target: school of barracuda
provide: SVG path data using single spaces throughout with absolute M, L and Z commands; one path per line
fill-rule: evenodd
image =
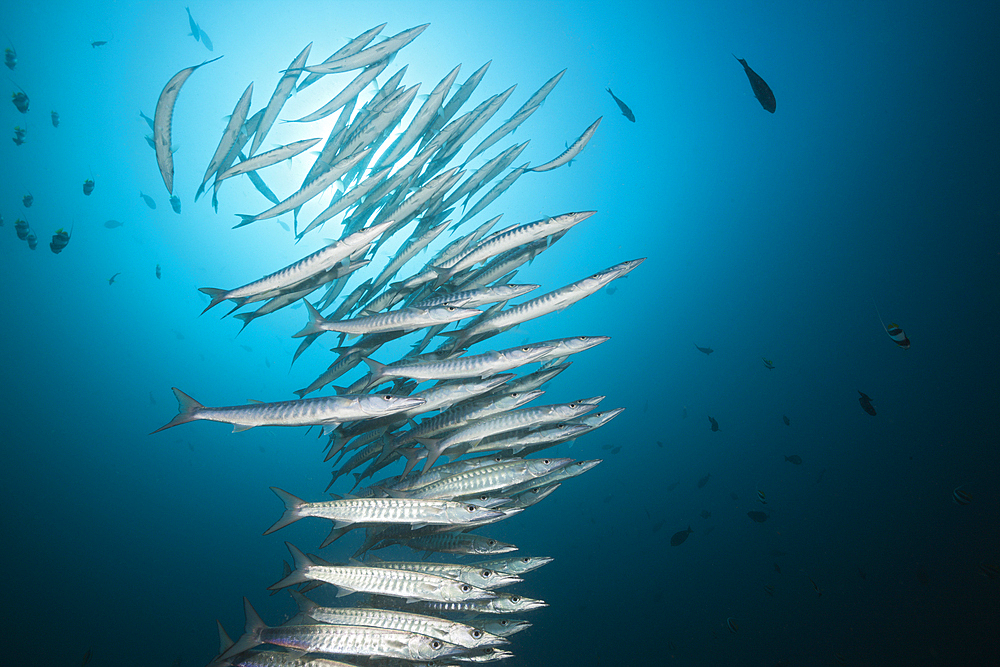
M 348 472 L 356 480 L 350 494 L 312 502 L 272 487 L 285 509 L 266 535 L 308 516 L 333 522 L 322 549 L 355 528 L 365 532 L 360 550 L 334 564 L 286 543 L 294 564 L 270 590 L 289 590 L 301 612 L 282 626 L 268 627 L 245 597 L 245 632 L 234 643 L 220 626 L 221 648 L 212 665 L 467 664 L 513 656 L 510 636 L 531 624 L 509 615 L 547 606 L 545 602 L 505 591 L 551 558 L 507 554 L 519 548 L 489 537 L 489 526 L 540 502 L 564 482 L 601 462 L 532 456 L 603 426 L 624 409 L 596 411 L 604 396 L 582 397 L 571 403 L 524 407 L 545 393 L 539 388 L 570 367 L 569 357 L 609 340 L 590 334 L 488 351 L 479 344 L 522 323 L 565 308 L 632 271 L 643 259 L 626 261 L 514 305 L 507 302 L 532 294 L 540 285 L 512 283 L 516 271 L 596 212 L 572 212 L 513 225 L 491 234 L 500 216 L 464 227 L 525 173 L 547 171 L 568 163 L 584 149 L 601 120 L 595 121 L 564 153 L 535 168 L 526 163 L 504 174 L 526 147 L 527 141 L 502 150 L 475 171 L 465 167 L 532 116 L 566 71 L 558 72 L 503 124 L 477 144 L 463 164 L 451 166 L 460 150 L 499 110 L 515 87 L 489 97 L 475 109 L 457 115 L 485 76 L 488 62 L 450 94 L 461 67 L 455 67 L 431 92 L 405 128 L 400 123 L 416 98 L 417 86 L 403 86 L 404 66 L 357 110 L 359 96 L 401 50 L 429 26 L 423 24 L 376 43 L 385 23 L 361 34 L 320 64 L 307 66 L 310 44 L 283 71 L 268 104 L 251 117 L 252 83 L 237 103 L 195 198 L 211 186 L 216 211 L 221 184 L 244 174 L 274 206 L 257 214 L 239 214 L 238 227 L 292 212 L 296 241 L 341 215 L 341 237 L 283 269 L 233 289 L 202 288 L 211 301 L 206 310 L 226 300 L 240 307 L 263 301 L 256 310 L 234 315 L 244 324 L 326 290 L 307 307 L 308 323 L 293 336 L 303 339 L 292 361 L 327 331 L 340 334 L 337 360 L 294 400 L 208 408 L 175 387 L 179 413 L 160 430 L 198 419 L 229 423 L 238 431 L 260 426 L 318 426 L 329 443 L 325 460 L 336 459 L 329 488 Z M 302 153 L 321 140 L 310 138 L 257 154 L 289 95 L 334 74 L 361 72 L 318 111 L 290 122 L 308 123 L 341 112 L 300 189 L 283 199 L 276 198 L 257 171 Z M 204 63 L 178 72 L 161 92 L 153 121 L 157 163 L 168 191 L 173 194 L 171 118 L 182 84 Z M 455 237 L 411 276 L 398 275 L 408 262 L 446 231 Z M 375 361 L 382 345 L 412 333 L 422 334 L 403 359 Z M 327 584 L 359 606 L 321 607 L 304 593 Z M 426 554 L 423 561 L 381 561 L 368 552 L 398 544 Z M 306 398 L 364 363 L 370 372 L 332 396 Z M 309 222 L 298 219 L 302 206 L 333 188 L 331 203 Z M 343 294 L 355 271 L 377 260 L 386 262 L 383 271 Z M 378 250 L 404 228 L 412 231 L 393 258 L 380 257 Z M 403 470 L 358 488 L 363 481 L 403 459 Z M 428 352 L 434 338 L 445 341 Z

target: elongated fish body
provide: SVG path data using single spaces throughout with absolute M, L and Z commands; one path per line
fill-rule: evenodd
M 346 72 L 368 66 L 390 56 L 410 43 L 425 30 L 431 24 L 427 23 L 401 32 L 378 44 L 364 49 L 353 55 L 317 65 L 302 68 L 309 72 L 320 74 L 328 74 Z
M 530 627 L 531 623 L 523 620 L 502 618 L 485 618 L 474 618 L 469 621 L 469 624 L 486 632 L 493 635 L 503 637 L 507 637 Z
M 301 68 L 306 61 L 311 50 L 312 42 L 310 42 L 291 63 L 288 69 L 282 75 L 265 109 L 254 136 L 249 156 L 256 153 L 295 86 L 301 72 Z
M 430 500 L 399 498 L 348 498 L 331 501 L 308 503 L 276 487 L 270 488 L 284 503 L 286 508 L 283 516 L 263 534 L 269 534 L 304 517 L 318 517 L 334 521 L 336 528 L 358 523 L 377 524 L 392 523 L 413 525 L 417 527 L 425 525 L 455 525 L 472 524 L 500 516 L 502 512 L 480 508 L 474 505 L 443 500 Z
M 321 140 L 320 137 L 298 141 L 258 154 L 235 165 L 218 175 L 217 180 L 221 181 L 231 177 L 266 167 L 292 158 L 310 148 Z
M 492 61 L 488 61 L 471 75 L 459 88 L 443 107 L 437 117 L 427 129 L 424 138 L 425 142 L 436 133 L 446 126 L 458 110 L 471 96 L 485 75 Z
M 241 305 L 250 297 L 272 291 L 289 288 L 326 271 L 365 248 L 391 225 L 391 220 L 360 231 L 333 243 L 278 271 L 233 290 L 222 290 L 214 288 L 203 288 L 199 290 L 212 297 L 212 301 L 202 313 L 224 300 L 237 300 Z
M 619 276 L 618 272 L 608 269 L 502 311 L 484 319 L 471 327 L 447 334 L 457 339 L 460 343 L 494 331 L 501 331 L 522 323 L 562 309 L 598 291 Z
M 381 74 L 388 65 L 388 61 L 384 60 L 364 69 L 356 78 L 320 109 L 301 118 L 289 122 L 311 122 L 325 118 L 341 109 L 360 94 L 377 76 Z
M 244 597 L 244 602 L 247 618 L 245 635 L 217 659 L 224 662 L 260 644 L 266 643 L 285 647 L 301 653 L 322 653 L 342 655 L 377 656 L 410 660 L 432 660 L 463 652 L 467 649 L 434 638 L 401 630 L 360 626 L 332 625 L 305 625 L 270 627 L 266 626 Z
M 196 195 L 195 200 L 203 193 L 205 185 L 212 176 L 217 173 L 224 159 L 237 140 L 239 134 L 245 122 L 251 102 L 252 97 L 253 83 L 251 82 L 243 94 L 235 107 L 217 148 L 207 168 L 201 184 Z
M 748 78 L 755 96 L 766 111 L 774 114 L 776 107 L 776 101 L 773 93 L 766 82 L 749 67 L 744 59 L 737 58 L 734 56 L 743 67 Z
M 519 460 L 515 459 L 457 474 L 412 492 L 411 497 L 447 499 L 481 494 L 506 488 L 549 473 L 570 463 L 572 459 L 543 459 Z
M 553 160 L 540 166 L 531 169 L 531 171 L 538 172 L 548 171 L 554 169 L 567 163 L 574 159 L 585 147 L 594 134 L 602 119 L 600 116 L 593 124 L 588 127 L 580 137 L 561 154 Z
M 480 588 L 499 588 L 524 581 L 521 577 L 471 565 L 446 563 L 416 562 L 388 561 L 373 560 L 367 564 L 372 566 L 429 573 L 464 582 Z
M 521 454 L 525 451 L 537 452 L 554 445 L 576 437 L 593 429 L 589 426 L 581 424 L 557 423 L 530 429 L 525 428 L 486 437 L 480 441 L 456 447 L 456 457 L 459 450 L 462 456 L 470 454 L 481 454 L 489 452 L 509 452 L 513 454 Z
M 584 461 L 575 461 L 565 465 L 547 474 L 528 480 L 516 485 L 504 489 L 505 494 L 515 495 L 524 491 L 543 486 L 547 486 L 579 475 L 591 469 L 603 461 L 601 460 L 588 460 Z
M 166 425 L 158 429 L 153 433 L 181 424 L 199 420 L 215 421 L 232 424 L 235 432 L 246 430 L 259 426 L 290 426 L 331 425 L 343 422 L 372 418 L 404 411 L 422 403 L 421 399 L 383 394 L 328 397 L 224 407 L 205 407 L 176 388 L 172 388 L 179 404 L 179 414 Z
M 543 425 L 567 421 L 591 411 L 594 406 L 586 403 L 568 403 L 527 408 L 501 413 L 488 418 L 476 421 L 463 427 L 452 433 L 428 449 L 433 449 L 437 452 L 442 452 L 449 447 L 468 442 L 477 442 L 488 437 L 524 428 L 536 428 Z M 432 462 L 426 467 L 429 469 Z
M 539 360 L 543 362 L 558 359 L 587 350 L 609 340 L 611 337 L 603 336 L 578 336 L 573 337 L 544 341 L 540 344 L 551 345 L 554 349 L 549 353 Z
M 156 157 L 158 165 L 168 193 L 173 194 L 173 180 L 174 170 L 171 149 L 171 126 L 173 110 L 181 88 L 191 74 L 199 68 L 221 58 L 221 56 L 197 65 L 183 69 L 172 77 L 161 92 L 155 109 L 153 126 Z
M 270 651 L 258 650 L 256 651 L 249 651 L 233 657 L 229 663 L 234 667 L 356 667 L 340 661 L 306 655 L 300 656 L 294 653 L 279 651 Z
M 548 604 L 543 601 L 522 596 L 506 594 L 501 594 L 496 598 L 491 600 L 445 603 L 423 603 L 421 607 L 428 610 L 439 612 L 499 613 L 503 614 L 520 612 L 548 606 Z
M 322 607 L 316 605 L 293 590 L 293 596 L 298 604 L 301 612 L 321 623 L 352 626 L 362 626 L 406 631 L 434 638 L 466 648 L 475 648 L 508 644 L 507 640 L 465 624 L 436 617 L 391 610 L 369 608 Z
M 353 565 L 349 566 L 317 565 L 293 545 L 286 543 L 295 561 L 296 570 L 269 588 L 273 590 L 310 580 L 321 581 L 335 586 L 339 589 L 338 597 L 357 592 L 363 592 L 415 600 L 436 601 L 460 601 L 478 599 L 489 599 L 496 597 L 495 593 L 448 578 L 419 572 Z
M 235 227 L 240 227 L 261 220 L 276 217 L 302 205 L 325 190 L 368 155 L 371 149 L 367 147 L 339 161 L 328 170 L 284 200 L 279 204 L 257 215 L 238 214 L 242 221 Z
M 371 387 L 389 377 L 405 377 L 419 380 L 468 378 L 477 376 L 484 378 L 533 362 L 550 350 L 550 347 L 523 346 L 497 351 L 491 351 L 481 354 L 433 362 L 401 363 L 384 366 L 366 358 L 365 360 L 372 369 Z
M 410 331 L 430 326 L 452 322 L 482 314 L 477 310 L 445 306 L 426 309 L 407 308 L 350 320 L 333 321 L 325 320 L 312 306 L 305 302 L 312 318 L 305 328 L 293 335 L 293 337 L 301 337 L 325 331 L 337 331 L 352 334 L 366 334 L 393 331 Z
M 323 64 L 329 63 L 357 53 L 367 46 L 381 31 L 387 24 L 386 22 L 368 30 L 351 40 L 328 58 Z M 300 91 L 311 85 L 324 76 L 323 74 L 316 74 L 310 73 L 298 87 L 297 90 Z
M 531 140 L 512 146 L 490 160 L 470 175 L 462 185 L 455 189 L 441 205 L 441 209 L 446 209 L 456 204 L 462 197 L 466 197 L 466 204 L 473 195 L 484 185 L 498 175 L 516 159 Z M 452 227 L 456 230 L 461 222 Z
M 415 304 L 411 307 L 430 307 L 446 304 L 469 308 L 505 301 L 522 296 L 538 288 L 538 284 L 506 284 L 456 292 L 451 294 L 443 294 L 431 297 Z
M 564 214 L 517 226 L 497 233 L 489 237 L 461 256 L 457 263 L 448 270 L 448 277 L 487 259 L 506 251 L 566 230 L 594 215 L 597 211 L 585 211 Z

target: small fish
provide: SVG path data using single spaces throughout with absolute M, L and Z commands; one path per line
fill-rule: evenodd
M 662 441 L 656 441 L 657 446 L 661 448 L 664 448 L 664 443 L 663 445 Z
M 756 522 L 761 523 L 765 522 L 769 517 L 765 512 L 759 511 L 750 511 L 746 513 L 752 520 Z
M 17 61 L 16 51 L 12 48 L 5 48 L 5 64 L 11 71 L 16 67 Z
M 620 446 L 616 446 L 611 450 L 611 454 L 617 454 L 621 451 L 622 447 Z
M 105 40 L 101 40 L 99 41 L 95 41 L 91 42 L 92 49 L 93 48 L 95 48 L 106 45 L 109 42 Z
M 38 241 L 37 236 L 33 231 L 29 230 L 27 234 L 27 238 L 25 239 L 29 245 L 29 249 L 36 250 Z
M 785 415 L 782 416 L 783 421 L 786 426 L 790 426 L 790 419 Z
M 617 291 L 617 287 L 613 286 L 608 286 L 605 291 L 608 295 L 612 295 Z
M 50 250 L 55 254 L 59 254 L 67 245 L 70 239 L 70 234 L 66 232 L 61 228 L 52 236 L 50 244 Z
M 51 120 L 53 127 L 58 127 L 60 122 L 60 118 L 58 113 L 54 111 L 51 111 Z
M 19 218 L 15 222 L 15 230 L 17 235 L 20 240 L 26 240 L 30 230 L 29 224 L 24 220 Z
M 701 352 L 707 355 L 711 355 L 710 354 L 715 351 L 712 348 L 708 347 L 700 347 L 695 344 L 696 349 Z
M 22 202 L 25 208 L 30 208 L 33 202 L 33 197 L 30 193 L 22 197 Z
M 734 634 L 738 632 L 738 625 L 734 618 L 730 617 L 726 621 L 726 626 L 729 631 Z
M 706 510 L 701 510 L 700 515 L 703 519 L 707 519 L 711 517 L 712 515 L 710 511 Z
M 198 25 L 194 20 L 189 9 L 190 8 L 185 7 L 188 15 L 190 31 L 189 36 L 193 36 L 196 41 L 200 40 L 201 33 L 200 29 Z
M 155 271 L 155 275 L 157 279 L 161 279 L 161 268 L 160 264 L 156 264 Z
M 790 456 L 785 456 L 785 461 L 789 462 L 795 465 L 801 465 L 803 461 L 801 457 L 797 455 L 792 455 Z
M 955 503 L 959 505 L 967 505 L 971 503 L 973 499 L 969 494 L 962 489 L 962 487 L 957 487 L 959 488 L 954 489 L 952 497 Z
M 758 500 L 761 504 L 767 504 L 766 499 L 766 494 L 761 490 L 759 489 L 756 491 Z
M 92 657 L 92 649 L 88 648 L 83 657 L 81 667 L 85 667 L 90 661 Z
M 781 569 L 779 565 L 775 562 L 774 564 L 774 568 L 775 572 L 779 574 L 781 573 Z
M 893 340 L 899 348 L 905 350 L 910 348 L 910 341 L 899 325 L 895 323 L 885 324 L 873 296 L 872 300 L 881 324 L 889 337 Z
M 859 390 L 858 393 L 860 394 L 859 401 L 861 406 L 865 412 L 872 416 L 876 416 L 876 411 L 872 404 L 872 400 L 870 397 Z
M 678 531 L 672 536 L 670 542 L 671 546 L 678 546 L 684 542 L 693 531 L 689 525 L 687 530 Z
M 818 586 L 815 581 L 810 578 L 809 579 L 818 595 L 818 596 L 822 596 L 822 592 L 820 588 Z
M 769 370 L 774 369 L 774 366 L 771 360 L 762 357 L 762 360 L 765 365 Z
M 707 484 L 709 480 L 711 475 L 707 474 L 697 482 L 697 488 L 702 488 Z
M 612 97 L 620 109 L 623 115 L 630 121 L 634 123 L 635 122 L 635 118 L 634 114 L 630 108 L 611 91 L 610 86 L 606 90 Z
M 755 96 L 766 111 L 774 114 L 776 107 L 776 101 L 773 93 L 766 82 L 749 67 L 744 59 L 737 58 L 734 54 L 734 56 L 743 67 L 748 78 Z
M 773 597 L 774 595 L 774 586 L 772 585 L 765 585 L 764 588 L 764 592 L 769 596 Z
M 23 92 L 18 92 L 12 93 L 12 102 L 21 114 L 26 114 L 29 108 L 30 101 L 27 95 Z
M 156 209 L 156 204 L 154 200 L 150 196 L 145 194 L 140 191 L 140 196 L 146 204 L 150 209 Z
M 22 128 L 16 125 L 14 129 L 15 135 L 18 139 L 23 139 L 26 134 L 26 128 Z
M 718 423 L 715 419 L 710 416 L 708 418 L 710 422 L 711 426 L 711 431 L 715 432 L 719 431 L 719 427 Z
M 108 279 L 108 284 L 111 285 L 115 282 L 117 277 L 122 273 L 120 271 L 112 276 Z
M 112 219 L 105 221 L 104 226 L 109 229 L 117 228 L 122 226 L 123 224 L 122 222 L 115 220 Z
M 172 208 L 175 213 L 180 214 L 181 212 L 181 201 L 177 195 L 171 195 L 169 200 Z
M 82 185 L 84 195 L 89 196 L 93 191 L 95 187 L 95 181 L 92 179 L 86 179 Z

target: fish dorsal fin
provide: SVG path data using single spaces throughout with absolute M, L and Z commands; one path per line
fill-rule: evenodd
M 247 403 L 254 404 L 262 404 L 265 402 L 257 399 L 247 399 Z

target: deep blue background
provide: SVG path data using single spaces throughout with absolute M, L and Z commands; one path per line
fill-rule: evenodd
M 518 162 L 545 163 L 602 114 L 600 130 L 572 167 L 524 176 L 477 220 L 504 212 L 503 225 L 574 210 L 600 211 L 517 276 L 548 291 L 625 259 L 650 258 L 616 288 L 494 339 L 499 346 L 576 334 L 610 335 L 612 341 L 581 356 L 549 389 L 545 403 L 605 393 L 605 406 L 629 408 L 615 422 L 558 454 L 606 461 L 537 507 L 488 531 L 529 553 L 557 557 L 517 589 L 551 603 L 516 640 L 513 665 L 587 664 L 854 665 L 986 664 L 995 653 L 1000 584 L 977 573 L 979 563 L 1000 563 L 997 480 L 1000 239 L 996 64 L 1000 31 L 993 3 L 819 3 L 397 2 L 203 2 L 190 9 L 214 42 L 214 55 L 189 36 L 184 4 L 163 2 L 19 3 L 0 9 L 0 23 L 20 61 L 6 76 L 31 96 L 27 116 L 4 102 L 0 128 L 27 127 L 26 145 L 0 142 L 2 375 L 3 639 L 9 664 L 75 664 L 93 646 L 93 665 L 205 665 L 216 651 L 215 617 L 238 636 L 245 594 L 271 624 L 293 612 L 287 596 L 266 597 L 264 587 L 279 578 L 284 539 L 313 550 L 330 526 L 314 519 L 262 538 L 281 510 L 268 485 L 318 500 L 329 478 L 319 442 L 296 431 L 260 429 L 231 436 L 223 425 L 194 424 L 148 437 L 175 413 L 172 385 L 211 405 L 291 398 L 331 362 L 320 344 L 287 370 L 305 314 L 297 308 L 255 322 L 238 337 L 239 321 L 206 315 L 198 286 L 233 287 L 284 266 L 340 234 L 333 224 L 297 246 L 274 220 L 231 231 L 235 213 L 256 213 L 268 205 L 245 181 L 223 187 L 219 213 L 192 197 L 237 98 L 254 81 L 254 112 L 265 104 L 283 67 L 311 40 L 316 63 L 369 27 L 388 20 L 385 36 L 428 21 L 432 24 L 387 70 L 410 64 L 404 81 L 427 93 L 458 62 L 462 81 L 488 59 L 494 62 L 469 107 L 517 82 L 512 99 L 463 154 L 563 67 L 569 70 L 541 110 L 473 166 L 515 141 L 532 140 Z M 152 115 L 161 88 L 176 71 L 223 53 L 225 58 L 196 72 L 182 90 L 173 121 L 179 217 L 171 211 L 138 111 Z M 283 119 L 317 109 L 355 75 L 330 76 L 287 103 Z M 310 160 L 304 157 L 261 173 L 280 197 L 293 192 Z M 763 112 L 733 54 L 745 59 L 775 90 L 777 113 Z M 275 125 L 264 147 L 325 134 L 335 116 L 315 126 Z M 899 351 L 881 329 L 872 300 L 907 331 L 914 348 Z M 13 232 L 22 215 L 40 237 L 34 253 Z M 74 229 L 68 248 L 56 256 L 46 246 L 58 227 Z M 604 89 L 608 85 L 635 111 L 637 123 L 626 122 Z M 872 419 L 857 406 L 857 389 L 871 395 L 880 414 Z M 334 561 L 353 551 L 358 535 L 323 552 Z M 669 547 L 670 535 L 691 525 L 694 531 L 683 546 Z M 975 500 L 960 508 L 950 498 L 960 484 Z M 768 523 L 752 523 L 746 511 L 770 510 Z M 80 185 L 91 176 L 97 189 L 85 198 Z M 140 190 L 157 199 L 154 212 L 138 197 Z M 692 344 L 716 349 L 706 358 Z

